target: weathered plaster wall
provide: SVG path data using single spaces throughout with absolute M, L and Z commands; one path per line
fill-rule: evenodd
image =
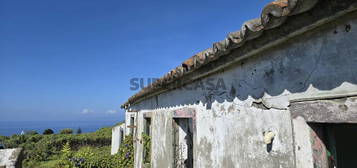
M 167 111 L 165 110 L 157 110 L 159 111 L 155 111 L 155 113 L 152 117 L 152 136 L 150 137 L 154 137 L 156 138 L 152 138 L 152 167 L 172 167 L 173 159 L 173 129 L 172 124 L 173 120 L 172 117 L 172 113 L 167 113 Z
M 112 155 L 117 153 L 121 144 L 121 140 L 125 134 L 125 123 L 118 125 L 112 128 L 112 132 L 111 149 L 111 153 Z
M 312 145 L 312 141 L 310 129 L 311 131 L 311 129 L 306 122 L 302 117 L 298 117 L 294 119 L 293 120 L 293 125 L 295 145 L 296 164 L 296 168 L 312 168 L 314 167 L 313 162 L 313 151 L 311 147 Z
M 196 167 L 281 167 L 291 167 L 294 165 L 292 133 L 290 114 L 284 110 L 273 109 L 269 110 L 265 110 L 257 108 L 251 106 L 250 102 L 241 102 L 238 100 L 232 102 L 218 103 L 213 103 L 211 111 L 206 111 L 203 109 L 196 114 L 197 118 L 196 154 Z M 275 135 L 271 151 L 267 151 L 267 144 L 264 143 L 264 132 L 272 131 Z
M 357 15 L 355 13 L 289 40 L 282 44 L 233 65 L 210 77 L 215 79 L 220 78 L 224 79 L 227 90 L 194 90 L 176 89 L 145 100 L 130 108 L 141 110 L 152 110 L 152 167 L 172 167 L 172 114 L 170 110 L 186 107 L 196 108 L 196 121 L 197 131 L 195 135 L 194 150 L 194 167 L 261 167 L 265 168 L 290 167 L 301 165 L 302 161 L 295 159 L 292 119 L 289 110 L 289 102 L 313 99 L 335 97 L 357 94 Z M 272 149 L 269 153 L 264 142 L 263 131 L 271 131 L 275 133 Z M 303 136 L 304 132 L 294 132 L 295 136 Z M 310 160 L 304 160 L 307 164 L 311 166 Z M 298 157 L 305 153 L 296 153 Z M 293 123 L 300 123 L 296 119 Z M 195 86 L 196 82 L 189 86 Z M 142 132 L 139 126 L 138 132 Z M 303 145 L 307 145 L 299 141 Z
M 125 126 L 124 126 L 125 128 L 124 129 L 125 135 L 129 135 L 133 132 L 131 130 L 133 129 L 129 127 L 131 127 L 131 118 L 134 117 L 134 120 L 133 125 L 135 126 L 139 125 L 137 123 L 137 113 L 135 112 L 126 112 L 125 115 Z M 138 129 L 134 129 L 133 134 L 135 135 L 136 132 L 134 131 Z
M 211 78 L 223 78 L 226 85 L 227 90 L 182 90 L 178 89 L 168 92 L 163 93 L 155 97 L 145 100 L 138 104 L 133 105 L 132 108 L 141 109 L 155 109 L 159 107 L 167 107 L 201 102 L 210 104 L 215 100 L 221 102 L 225 100 L 232 101 L 235 96 L 244 102 L 248 97 L 268 99 L 285 96 L 290 100 L 297 100 L 320 96 L 329 96 L 349 94 L 356 94 L 357 72 L 356 68 L 357 56 L 357 47 L 355 43 L 357 36 L 357 31 L 356 12 L 339 20 L 306 33 L 297 37 L 291 39 L 282 44 L 239 62 L 223 70 L 219 73 L 208 77 Z M 195 82 L 188 87 L 196 86 Z
M 137 115 L 137 123 L 142 123 L 140 124 L 136 124 L 137 128 L 137 134 L 133 137 L 136 139 L 134 139 L 136 143 L 134 144 L 136 144 L 134 148 L 135 152 L 134 158 L 135 166 L 136 168 L 140 168 L 142 167 L 143 159 L 143 146 L 142 137 L 141 133 L 144 132 L 144 120 L 143 113 Z

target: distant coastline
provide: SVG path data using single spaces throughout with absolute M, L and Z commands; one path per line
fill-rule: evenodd
M 32 130 L 36 131 L 41 134 L 46 129 L 50 129 L 54 130 L 55 133 L 59 133 L 60 130 L 66 128 L 70 128 L 75 130 L 79 128 L 81 128 L 83 134 L 84 133 L 93 132 L 103 127 L 111 126 L 119 122 L 119 120 L 113 120 L 111 121 L 0 121 L 0 135 L 5 136 L 10 136 L 15 134 L 19 134 L 23 131 Z

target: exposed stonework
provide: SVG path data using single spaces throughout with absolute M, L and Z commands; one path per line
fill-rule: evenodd
M 357 123 L 357 97 L 350 97 L 346 98 L 341 98 L 329 100 L 330 99 L 324 100 L 312 101 L 292 103 L 291 109 L 293 117 L 300 116 L 304 117 L 307 122 L 312 122 L 312 121 L 316 122 L 327 123 Z
M 0 149 L 0 167 L 11 168 L 22 168 L 22 160 L 23 158 L 22 153 L 22 149 L 20 148 L 17 148 L 13 149 Z

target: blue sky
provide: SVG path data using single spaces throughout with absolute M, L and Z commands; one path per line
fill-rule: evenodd
M 224 39 L 229 32 L 239 30 L 244 21 L 254 18 L 259 17 L 261 10 L 270 0 L 189 0 L 153 0 L 149 1 L 129 0 L 107 0 L 103 1 L 95 0 L 0 0 L 0 120 L 117 120 L 122 120 L 123 112 L 119 106 L 129 97 L 137 91 L 130 90 L 130 78 L 154 78 L 159 77 L 178 65 L 187 58 L 204 49 L 211 47 L 212 43 Z

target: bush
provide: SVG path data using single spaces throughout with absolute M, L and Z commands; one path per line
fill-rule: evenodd
M 150 166 L 151 158 L 151 137 L 148 135 L 144 133 L 142 135 L 143 139 L 143 143 L 144 151 L 143 149 L 144 155 L 144 161 L 143 159 L 144 164 L 149 164 Z
M 57 163 L 57 167 L 62 168 L 72 168 L 74 167 L 72 163 L 71 159 L 73 155 L 72 151 L 71 150 L 70 145 L 67 141 L 67 143 L 63 145 L 63 147 L 61 151 L 61 158 L 59 162 Z
M 63 128 L 60 132 L 60 134 L 73 134 L 73 130 L 68 128 L 64 129 Z
M 93 149 L 93 148 L 86 147 L 82 148 L 77 152 L 73 154 L 70 149 L 68 145 L 63 146 L 61 157 L 61 159 L 58 163 L 57 168 L 127 168 L 134 167 L 134 153 L 133 140 L 131 136 L 127 136 L 124 141 L 120 147 L 118 154 L 114 155 L 110 155 L 110 146 L 98 148 Z
M 44 129 L 43 135 L 49 135 L 54 133 L 55 132 L 51 129 L 46 129 L 45 131 Z
M 95 149 L 103 147 L 103 146 L 108 147 L 107 153 L 110 154 L 111 134 L 111 127 L 106 127 L 108 128 L 103 128 L 91 133 L 85 133 L 77 135 L 71 134 L 58 134 L 46 135 L 46 136 L 38 134 L 39 135 L 15 135 L 8 137 L 0 136 L 0 143 L 2 143 L 8 148 L 15 148 L 19 147 L 23 148 L 24 155 L 24 159 L 23 165 L 27 168 L 39 168 L 41 163 L 46 163 L 49 161 L 54 161 L 58 160 L 62 149 L 64 144 L 68 142 L 72 150 L 77 150 L 86 147 L 95 148 Z M 45 165 L 44 167 L 50 167 Z
M 25 130 L 25 135 L 36 135 L 39 133 L 37 131 L 33 130 L 27 130 L 26 132 Z

